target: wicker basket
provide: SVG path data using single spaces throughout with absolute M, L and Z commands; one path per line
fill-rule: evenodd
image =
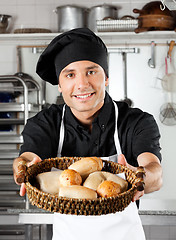
M 35 177 L 40 173 L 50 171 L 52 167 L 54 167 L 62 170 L 66 169 L 74 162 L 80 160 L 80 158 L 73 157 L 73 158 L 64 157 L 62 158 L 54 158 L 43 160 L 43 161 L 29 167 L 28 167 L 26 175 L 26 186 L 27 194 L 31 204 L 48 211 L 53 212 L 57 212 L 62 214 L 85 215 L 99 215 L 113 213 L 124 210 L 130 203 L 134 195 L 137 190 L 137 185 L 142 179 L 137 177 L 135 173 L 131 170 L 124 166 L 114 162 L 108 161 L 103 160 L 103 171 L 107 171 L 116 174 L 124 172 L 127 180 L 129 184 L 129 188 L 127 191 L 120 194 L 116 197 L 104 198 L 99 198 L 94 200 L 82 199 L 77 199 L 60 197 L 44 192 L 40 191 L 35 185 Z

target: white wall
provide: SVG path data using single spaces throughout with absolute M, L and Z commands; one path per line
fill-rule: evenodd
M 161 105 L 167 101 L 167 95 L 162 90 L 160 82 L 157 78 L 158 74 L 161 77 L 163 73 L 164 56 L 165 57 L 168 49 L 164 46 L 156 46 L 156 69 L 149 68 L 147 63 L 151 53 L 150 46 L 144 46 L 140 45 L 140 54 L 127 54 L 127 65 L 128 71 L 127 75 L 128 81 L 128 95 L 133 101 L 135 106 L 153 114 L 159 126 L 161 134 L 161 142 L 163 159 L 162 164 L 164 172 L 164 187 L 158 192 L 145 196 L 144 199 L 160 199 L 167 203 L 167 198 L 175 201 L 167 204 L 155 205 L 159 208 L 164 208 L 169 209 L 170 207 L 175 208 L 176 194 L 174 180 L 176 165 L 175 157 L 176 155 L 175 139 L 176 131 L 176 126 L 166 126 L 162 124 L 159 119 L 159 112 Z M 0 0 L 0 5 L 1 13 L 13 15 L 11 31 L 12 33 L 15 28 L 26 27 L 42 27 L 51 29 L 53 32 L 57 32 L 57 15 L 51 11 L 58 6 L 70 3 L 74 3 L 78 5 L 89 7 L 102 4 L 102 1 L 78 1 L 73 0 L 68 1 L 44 0 Z M 122 60 L 120 54 L 112 54 L 110 58 L 110 85 L 109 90 L 113 98 L 117 100 L 123 98 Z M 17 60 L 15 43 L 1 41 L 0 46 L 0 75 L 7 74 L 14 74 L 17 70 Z M 146 1 L 135 0 L 137 1 L 106 1 L 106 3 L 121 6 L 119 13 L 119 17 L 127 14 L 134 15 L 132 11 L 134 7 L 141 9 Z M 174 101 L 176 102 L 175 93 L 174 95 Z M 175 48 L 173 58 L 175 59 Z
M 133 100 L 134 107 L 142 108 L 142 110 L 153 114 L 158 124 L 160 130 L 161 136 L 162 158 L 162 164 L 164 172 L 164 184 L 162 189 L 158 192 L 146 195 L 145 196 L 146 201 L 142 201 L 142 209 L 147 207 L 153 209 L 153 208 L 162 209 L 176 209 L 176 192 L 174 189 L 174 178 L 176 166 L 175 156 L 176 156 L 175 138 L 176 134 L 176 126 L 167 126 L 162 124 L 159 119 L 160 108 L 164 103 L 168 101 L 168 97 L 167 92 L 163 91 L 161 84 L 161 80 L 157 79 L 165 75 L 165 68 L 164 61 L 167 54 L 168 48 L 165 46 L 155 46 L 156 58 L 156 68 L 150 68 L 148 65 L 148 60 L 151 56 L 151 50 L 150 46 L 139 46 L 140 52 L 136 54 L 129 53 L 127 56 L 127 71 L 128 93 L 128 97 Z M 109 88 L 111 96 L 116 100 L 123 99 L 123 86 L 122 63 L 122 58 L 120 54 L 111 54 L 110 61 L 110 84 Z M 173 102 L 176 102 L 176 93 L 173 93 Z M 149 205 L 147 199 L 152 199 L 153 205 Z M 176 52 L 174 48 L 173 55 L 173 61 L 175 61 L 175 54 Z M 160 200 L 156 205 L 155 199 Z M 168 199 L 173 200 L 167 202 Z

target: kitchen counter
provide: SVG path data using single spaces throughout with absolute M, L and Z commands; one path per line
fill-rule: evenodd
M 6 211 L 0 211 L 0 225 L 17 224 L 19 223 L 22 224 L 51 224 L 53 223 L 53 213 L 40 209 L 9 209 Z M 158 210 L 139 210 L 139 214 L 143 225 L 164 225 L 162 226 L 171 225 L 176 225 L 176 211 Z

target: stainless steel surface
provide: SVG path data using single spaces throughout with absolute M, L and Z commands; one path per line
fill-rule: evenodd
M 55 12 L 57 13 L 58 17 L 58 32 L 64 32 L 70 30 L 74 28 L 78 28 L 86 26 L 85 25 L 85 9 L 81 7 L 72 5 L 64 5 L 66 6 L 61 6 L 57 7 Z
M 14 102 L 12 103 L 0 103 L 0 112 L 23 112 L 25 108 L 23 103 L 18 103 Z M 38 110 L 38 104 L 30 104 L 29 102 L 28 107 L 28 111 L 35 112 L 39 111 Z
M 96 23 L 97 31 L 100 32 L 126 32 L 130 31 L 133 32 L 135 28 L 139 27 L 138 26 L 138 20 L 136 19 L 128 19 L 124 20 L 120 19 L 116 20 L 108 19 L 106 20 L 97 20 Z
M 9 18 L 11 18 L 11 16 L 10 15 L 0 14 L 0 33 L 6 33 L 8 26 L 9 22 Z
M 132 106 L 133 103 L 131 99 L 129 99 L 127 95 L 128 95 L 127 92 L 127 65 L 126 60 L 127 56 L 125 56 L 129 53 L 139 53 L 139 48 L 108 48 L 108 52 L 111 53 L 120 53 L 122 55 L 123 71 L 123 76 L 124 92 L 124 101 L 130 106 Z
M 25 119 L 10 118 L 1 118 L 0 121 L 0 125 L 23 125 L 25 123 Z
M 24 89 L 24 124 L 26 124 L 28 117 L 28 89 L 24 81 L 19 77 L 12 75 L 1 75 L 0 78 L 0 82 L 5 82 L 3 81 L 7 82 L 7 81 L 11 82 L 12 80 L 13 79 L 19 81 L 22 85 Z
M 176 226 L 176 211 L 148 211 L 142 210 L 144 211 L 139 211 L 139 214 L 143 225 L 171 225 Z M 25 213 L 19 213 L 19 223 L 24 224 L 53 224 L 53 213 L 42 213 L 36 212 L 36 214 L 34 209 L 33 213 L 29 212 L 29 211 Z
M 17 135 L 7 134 L 9 135 L 5 134 L 7 135 L 0 134 L 0 144 L 21 144 L 23 143 L 23 139 L 22 135 L 18 134 Z
M 153 40 L 151 43 L 151 57 L 148 61 L 148 63 L 149 67 L 154 68 L 155 68 L 155 43 Z
M 88 12 L 88 18 L 87 22 L 88 28 L 90 28 L 92 31 L 97 32 L 97 26 L 96 21 L 99 20 L 103 20 L 104 18 L 108 18 L 117 19 L 117 7 L 109 5 L 103 4 L 104 5 L 95 6 L 89 9 Z
M 0 153 L 0 163 L 2 158 L 2 160 L 9 159 L 7 160 L 12 159 L 13 159 L 17 157 L 19 154 L 19 150 L 1 150 Z

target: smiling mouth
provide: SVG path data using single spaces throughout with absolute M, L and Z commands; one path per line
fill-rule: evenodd
M 85 99 L 90 97 L 95 93 L 88 93 L 90 94 L 78 95 L 74 95 L 75 98 L 81 99 Z

